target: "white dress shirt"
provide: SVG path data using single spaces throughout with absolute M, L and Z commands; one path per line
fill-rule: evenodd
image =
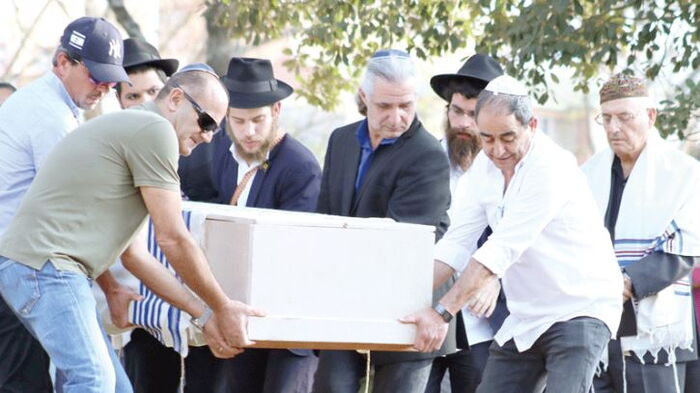
M 238 165 L 237 184 L 241 182 L 245 174 L 262 163 L 258 161 L 254 161 L 249 164 L 237 153 L 234 142 L 232 143 L 229 149 L 234 159 Z M 238 206 L 247 206 L 247 202 L 248 198 L 255 176 L 253 176 L 247 183 L 244 189 L 240 195 L 238 201 Z M 269 151 L 268 156 L 269 158 Z
M 464 307 L 462 311 L 466 333 L 469 345 L 473 345 L 492 340 L 494 335 L 488 319 L 475 317 L 468 308 Z M 447 212 L 452 222 L 452 218 L 454 202 L 457 198 L 456 189 L 460 179 L 466 172 L 460 166 L 450 163 L 450 189 L 452 200 L 451 206 Z M 442 138 L 441 144 L 446 153 L 448 153 L 447 139 Z
M 573 156 L 557 145 L 545 135 L 537 130 L 528 152 L 516 166 L 513 177 L 504 191 L 504 175 L 482 151 L 459 183 L 450 227 L 435 249 L 435 258 L 451 266 L 458 271 L 463 271 L 472 257 L 501 278 L 510 314 L 494 338 L 501 346 L 512 338 L 520 352 L 530 348 L 538 338 L 555 323 L 582 316 L 597 318 L 605 323 L 611 332 L 616 332 L 622 309 L 622 277 L 617 265 L 611 242 L 586 181 Z M 475 251 L 477 239 L 488 224 L 494 232 L 479 250 Z

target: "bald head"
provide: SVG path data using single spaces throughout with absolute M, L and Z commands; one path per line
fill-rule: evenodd
M 194 70 L 176 73 L 169 79 L 156 98 L 155 103 L 160 108 L 161 114 L 172 123 L 179 141 L 181 155 L 189 155 L 196 146 L 201 143 L 209 143 L 213 134 L 212 129 L 202 125 L 213 120 L 220 125 L 228 108 L 228 92 L 214 73 Z
M 222 99 L 228 103 L 228 94 L 226 89 L 217 77 L 208 72 L 200 71 L 187 71 L 185 72 L 179 72 L 172 75 L 158 95 L 156 100 L 161 100 L 165 98 L 171 93 L 172 89 L 178 86 L 186 90 L 188 94 L 197 100 L 212 97 L 217 100 Z

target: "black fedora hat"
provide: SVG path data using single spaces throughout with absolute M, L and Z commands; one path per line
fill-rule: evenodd
M 442 74 L 434 76 L 430 79 L 430 84 L 433 89 L 439 96 L 449 102 L 452 97 L 446 97 L 444 90 L 451 81 L 462 81 L 473 84 L 473 86 L 479 89 L 483 89 L 492 79 L 503 74 L 502 68 L 494 59 L 487 55 L 477 53 L 466 60 L 466 61 L 456 74 Z
M 124 41 L 124 56 L 123 65 L 128 74 L 132 67 L 141 66 L 150 66 L 162 70 L 167 76 L 171 76 L 178 69 L 179 61 L 175 59 L 162 59 L 156 48 L 147 42 L 143 40 L 135 38 L 129 38 Z
M 227 74 L 221 78 L 229 93 L 229 106 L 235 108 L 257 108 L 270 105 L 287 97 L 293 93 L 293 88 L 284 82 L 274 78 L 272 66 L 271 62 L 266 59 L 246 58 L 232 57 L 229 63 Z

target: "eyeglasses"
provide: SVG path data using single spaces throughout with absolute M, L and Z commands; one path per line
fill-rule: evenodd
M 115 87 L 117 84 L 117 82 L 101 82 L 95 79 L 90 72 L 88 67 L 87 66 L 83 61 L 79 61 L 79 62 L 88 72 L 88 78 L 90 82 L 96 86 L 100 87 L 104 86 L 110 89 Z
M 215 135 L 220 129 L 218 123 L 206 112 L 202 109 L 200 105 L 177 83 L 173 83 L 173 86 L 180 89 L 183 93 L 184 97 L 188 100 L 193 107 L 198 117 L 197 122 L 200 128 L 203 133 L 209 132 L 213 132 Z
M 607 126 L 611 125 L 614 119 L 617 119 L 618 123 L 626 125 L 632 122 L 636 117 L 636 113 L 626 112 L 616 114 L 606 114 L 602 113 L 597 115 L 595 118 L 596 123 L 601 124 L 599 125 Z

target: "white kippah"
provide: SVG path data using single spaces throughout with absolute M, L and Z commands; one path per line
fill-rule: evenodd
M 518 96 L 529 96 L 528 90 L 524 84 L 513 78 L 509 76 L 504 74 L 497 77 L 490 81 L 484 89 L 495 94 L 502 94 Z

